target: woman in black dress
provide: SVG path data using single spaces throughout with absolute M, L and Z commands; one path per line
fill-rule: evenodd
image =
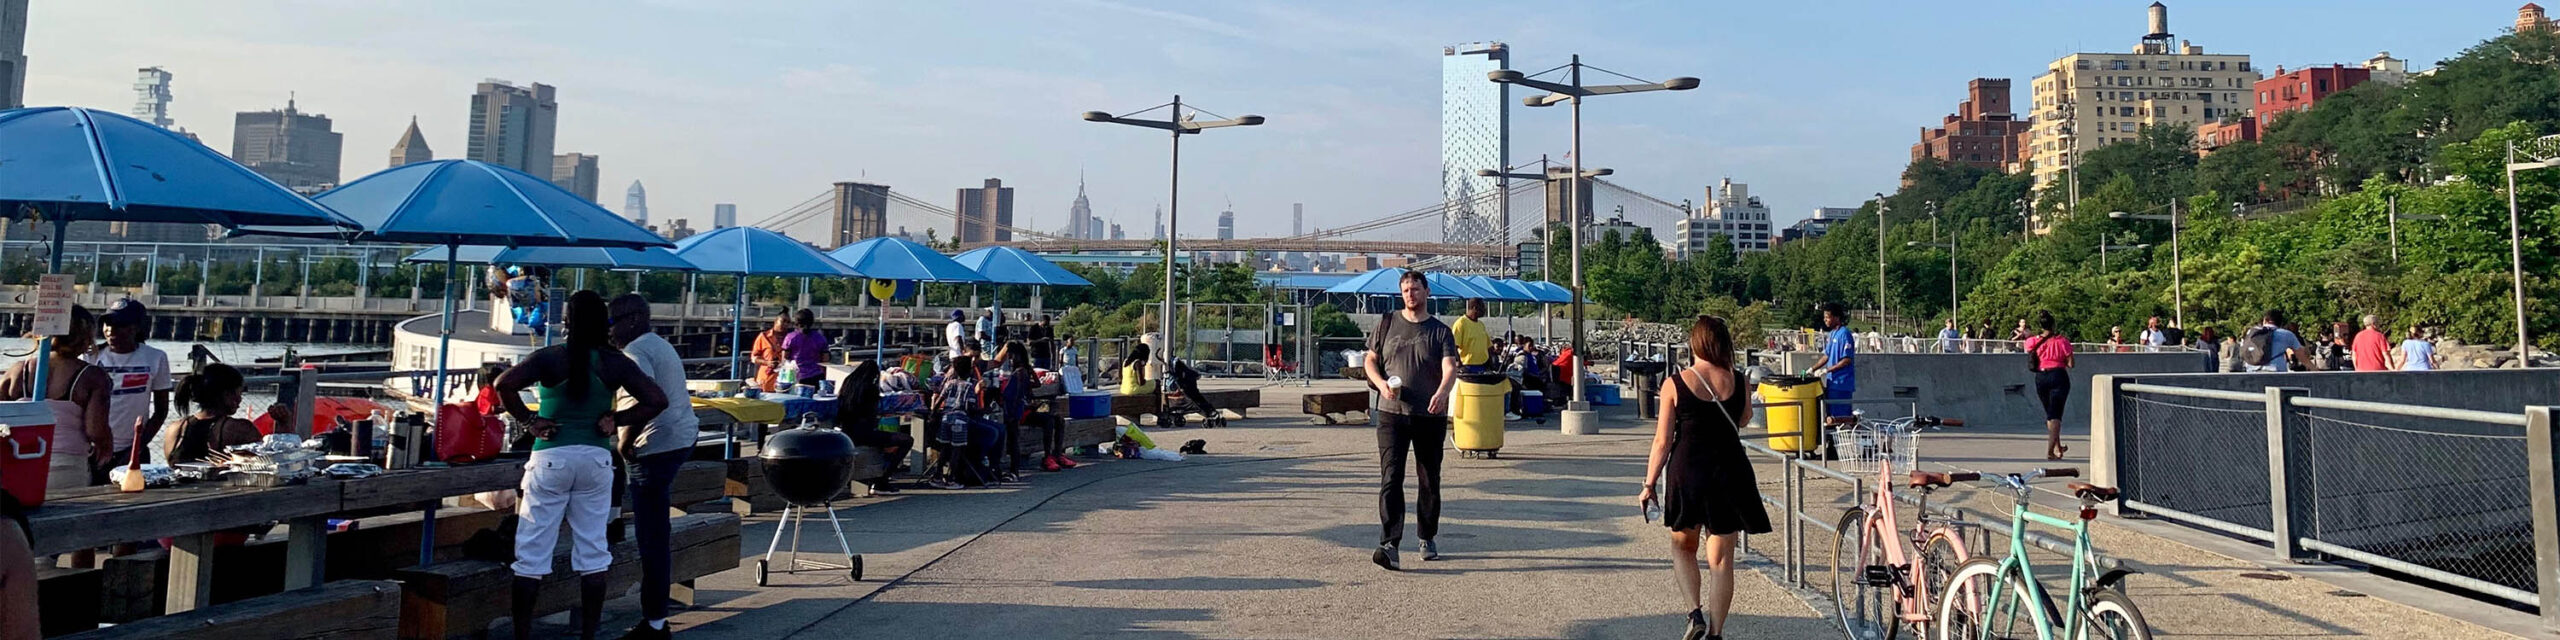
M 1720 317 L 1699 315 L 1688 332 L 1693 362 L 1665 382 L 1659 396 L 1669 404 L 1661 410 L 1640 503 L 1649 507 L 1659 498 L 1664 522 L 1671 530 L 1675 573 L 1687 603 L 1691 605 L 1685 639 L 1720 638 L 1734 589 L 1733 561 L 1738 533 L 1770 533 L 1771 524 L 1758 498 L 1758 487 L 1737 432 L 1750 420 L 1751 408 L 1733 366 L 1732 340 L 1725 322 Z M 1705 611 L 1700 609 L 1701 576 L 1697 561 L 1703 537 L 1707 563 L 1713 582 Z M 1667 480 L 1663 496 L 1656 496 L 1656 480 Z

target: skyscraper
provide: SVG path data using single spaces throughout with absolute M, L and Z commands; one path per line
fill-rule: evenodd
M 553 155 L 549 176 L 553 183 L 589 201 L 596 201 L 600 187 L 599 157 L 594 155 L 579 153 Z M 635 180 L 634 193 L 638 193 L 638 185 Z
M 1155 225 L 1154 230 L 1153 239 L 1158 240 L 1162 240 L 1166 239 L 1166 229 L 1164 223 L 1162 206 L 1160 205 L 1155 209 L 1154 216 Z
M 1002 186 L 1000 179 L 987 178 L 981 188 L 963 188 L 957 190 L 957 200 L 954 209 L 957 214 L 954 238 L 965 243 L 1006 242 L 1012 239 L 1011 229 L 1013 222 L 1013 188 Z
M 1105 237 L 1106 231 L 1106 222 L 1102 218 L 1096 217 L 1089 217 L 1084 232 L 1083 238 L 1092 239 L 1100 239 Z
M 1304 211 L 1304 207 L 1303 203 L 1292 203 L 1292 211 L 1291 236 L 1300 236 L 1304 235 L 1303 219 Z
M 1080 176 L 1077 194 L 1070 208 L 1066 237 L 1078 239 L 1095 239 L 1096 235 L 1091 233 L 1093 217 L 1089 199 L 1087 195 L 1084 183 Z
M 235 161 L 285 187 L 307 194 L 315 194 L 339 183 L 342 135 L 332 130 L 332 120 L 324 115 L 299 112 L 294 100 L 290 99 L 283 110 L 237 113 L 230 156 Z
M 834 186 L 835 211 L 831 217 L 830 242 L 812 243 L 828 250 L 865 239 L 890 235 L 886 218 L 890 187 L 886 185 L 837 181 Z
M 1108 229 L 1108 239 L 1115 240 L 1122 240 L 1127 238 L 1121 225 L 1116 223 L 1111 223 Z
M 412 121 L 400 139 L 392 148 L 389 155 L 389 167 L 398 167 L 408 164 L 433 160 L 433 155 L 417 124 L 416 119 L 413 115 Z
M 736 227 L 736 205 L 729 203 L 719 203 L 714 205 L 713 220 L 713 229 Z
M 168 116 L 168 105 L 173 99 L 171 87 L 174 75 L 158 67 L 147 67 L 138 70 L 138 76 L 134 86 L 136 94 L 136 103 L 131 115 L 136 118 L 166 128 L 171 128 L 175 122 Z
M 1488 81 L 1489 72 L 1506 69 L 1510 58 L 1507 45 L 1496 41 L 1449 46 L 1443 48 L 1441 183 L 1444 198 L 1443 242 L 1462 244 L 1497 244 L 1503 242 L 1509 223 L 1501 214 L 1497 179 L 1476 175 L 1477 170 L 1507 170 L 1509 84 Z
M 627 190 L 626 195 L 626 201 L 623 211 L 626 218 L 639 225 L 648 226 L 648 214 L 645 190 L 640 181 L 635 180 Z
M 1235 213 L 1231 210 L 1231 204 L 1229 209 L 1220 211 L 1217 224 L 1217 238 L 1221 240 L 1231 240 L 1235 238 Z
M 557 112 L 554 87 L 538 83 L 521 88 L 502 80 L 492 79 L 480 83 L 472 97 L 466 158 L 518 169 L 534 176 L 549 179 L 553 161 L 554 131 Z
M 24 42 L 27 24 L 28 0 L 0 0 L 0 109 L 14 109 L 24 106 Z

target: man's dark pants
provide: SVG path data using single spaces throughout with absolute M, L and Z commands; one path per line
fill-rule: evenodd
M 681 450 L 639 456 L 632 460 L 630 479 L 630 500 L 642 568 L 640 599 L 644 620 L 661 620 L 668 617 L 668 603 L 672 580 L 671 526 L 670 522 L 671 488 L 681 467 L 691 457 L 692 449 Z
M 1408 446 L 1419 472 L 1416 509 L 1419 539 L 1434 540 L 1438 531 L 1440 507 L 1440 468 L 1450 420 L 1447 416 L 1409 415 L 1380 411 L 1377 432 L 1382 480 L 1380 492 L 1381 544 L 1399 543 L 1402 537 L 1405 506 L 1403 488 Z

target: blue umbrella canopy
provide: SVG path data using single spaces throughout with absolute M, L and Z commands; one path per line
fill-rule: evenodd
M 1328 293 L 1343 293 L 1367 295 L 1400 295 L 1400 281 L 1406 270 L 1401 268 L 1382 268 L 1363 273 L 1349 280 L 1324 290 Z M 1488 298 L 1492 297 L 1452 275 L 1434 272 L 1426 274 L 1432 297 L 1445 298 Z
M 37 207 L 47 218 L 63 221 L 111 221 L 219 224 L 228 228 L 250 225 L 312 226 L 354 228 L 357 223 L 279 185 L 176 132 L 118 114 L 73 107 L 40 107 L 0 112 L 0 217 L 19 217 L 28 206 Z
M 1039 256 L 1017 248 L 1002 246 L 988 246 L 954 256 L 953 261 L 986 277 L 991 283 L 1004 284 L 1055 286 L 1091 286 L 1091 282 Z
M 868 239 L 838 248 L 828 255 L 850 267 L 856 275 L 872 279 L 947 282 L 988 282 L 990 278 L 923 245 L 899 238 L 885 236 Z
M 653 247 L 638 249 L 587 247 L 525 247 L 510 249 L 502 246 L 460 246 L 456 252 L 457 261 L 479 264 L 519 264 L 558 267 L 599 268 L 624 271 L 694 271 L 698 268 L 665 248 Z M 447 253 L 443 247 L 421 249 L 404 260 L 414 263 L 431 263 L 445 261 Z
M 651 231 L 545 180 L 512 168 L 470 160 L 440 160 L 409 164 L 378 172 L 316 196 L 317 201 L 357 222 L 363 231 L 355 236 L 363 240 L 451 245 L 637 247 L 667 247 L 673 244 Z M 299 235 L 313 234 L 271 230 L 252 230 Z
M 1493 295 L 1487 300 L 1506 302 L 1534 302 L 1536 298 L 1525 290 L 1511 285 L 1506 281 L 1481 275 L 1463 277 L 1467 282 L 1478 289 Z
M 1574 298 L 1569 289 L 1551 282 L 1536 281 L 1523 283 L 1530 291 L 1538 296 L 1538 302 L 1545 303 L 1572 303 Z
M 757 227 L 728 227 L 691 236 L 676 244 L 673 252 L 705 273 L 740 275 L 804 277 L 849 277 L 861 275 L 840 262 L 799 241 L 778 233 Z

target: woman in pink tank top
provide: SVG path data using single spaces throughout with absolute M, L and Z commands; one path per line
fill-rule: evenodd
M 2050 312 L 2039 312 L 2036 322 L 2040 332 L 2022 345 L 2032 358 L 2037 394 L 2043 405 L 2048 437 L 2048 460 L 2061 460 L 2068 451 L 2060 442 L 2060 423 L 2069 397 L 2071 382 L 2068 370 L 2076 364 L 2072 342 L 2056 329 L 2056 323 Z

